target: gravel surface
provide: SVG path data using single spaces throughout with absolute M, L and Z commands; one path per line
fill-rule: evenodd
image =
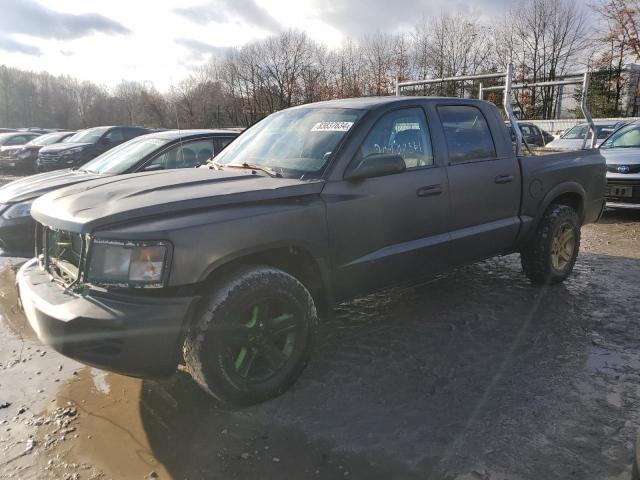
M 583 228 L 583 247 L 574 274 L 562 285 L 545 288 L 532 286 L 523 276 L 516 254 L 464 267 L 415 288 L 385 292 L 342 305 L 322 326 L 316 355 L 298 383 L 281 397 L 256 407 L 235 411 L 221 409 L 183 374 L 161 381 L 131 379 L 80 365 L 39 344 L 15 305 L 12 268 L 6 266 L 0 277 L 0 304 L 4 310 L 0 326 L 0 478 L 166 478 L 313 479 L 317 478 L 505 480 L 534 479 L 629 479 L 636 431 L 640 423 L 640 212 L 607 214 L 601 223 Z M 15 265 L 19 259 L 3 259 L 4 265 Z

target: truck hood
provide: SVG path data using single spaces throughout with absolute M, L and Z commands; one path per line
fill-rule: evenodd
M 545 145 L 545 148 L 569 150 L 581 150 L 584 140 L 582 139 L 565 139 L 559 138 L 552 141 Z M 598 139 L 596 145 L 597 147 L 602 143 L 603 139 Z M 589 139 L 587 142 L 586 149 L 590 148 L 590 144 L 591 140 Z
M 97 174 L 67 169 L 25 177 L 0 187 L 0 204 L 12 203 L 26 201 L 40 196 L 55 189 L 81 182 L 83 182 L 104 176 Z
M 41 149 L 41 153 L 56 153 L 64 151 L 72 148 L 79 147 L 83 147 L 92 146 L 92 143 L 75 143 L 64 142 L 62 143 L 58 143 L 45 146 Z
M 54 191 L 43 196 L 33 203 L 31 214 L 39 222 L 54 228 L 88 234 L 98 228 L 143 217 L 164 216 L 174 213 L 302 196 L 320 193 L 324 184 L 323 180 L 305 181 L 296 179 L 274 178 L 247 170 L 232 170 L 220 171 L 203 168 L 166 171 L 146 172 L 102 178 Z
M 0 152 L 6 153 L 9 152 L 15 152 L 27 146 L 25 145 L 13 145 L 9 146 L 0 146 Z
M 640 164 L 640 148 L 601 148 L 600 153 L 605 158 L 607 165 L 636 165 Z

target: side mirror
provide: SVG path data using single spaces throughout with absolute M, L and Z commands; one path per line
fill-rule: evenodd
M 107 146 L 111 145 L 112 142 L 110 138 L 106 137 L 105 137 L 101 139 L 100 143 L 103 145 Z
M 164 170 L 164 166 L 160 164 L 151 164 L 146 166 L 141 170 L 148 172 L 149 171 L 155 171 Z
M 405 162 L 401 156 L 397 154 L 382 153 L 380 154 L 373 154 L 366 157 L 361 161 L 357 167 L 346 172 L 344 176 L 345 180 L 358 180 L 395 174 L 404 172 L 406 168 Z

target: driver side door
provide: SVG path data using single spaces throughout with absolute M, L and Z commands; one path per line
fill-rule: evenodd
M 324 187 L 322 196 L 326 204 L 334 285 L 336 297 L 344 299 L 394 285 L 413 281 L 442 269 L 448 258 L 448 189 L 446 169 L 435 161 L 427 119 L 421 107 L 406 107 L 386 113 L 376 122 L 366 137 L 350 166 L 351 169 L 369 155 L 384 153 L 400 155 L 405 163 L 406 171 L 379 177 L 331 182 Z

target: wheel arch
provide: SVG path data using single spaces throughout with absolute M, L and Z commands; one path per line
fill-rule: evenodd
M 582 222 L 585 211 L 585 201 L 586 193 L 584 189 L 580 184 L 573 182 L 568 182 L 559 185 L 550 190 L 545 197 L 537 213 L 535 224 L 537 226 L 539 222 L 551 204 L 556 204 L 567 205 L 575 210 Z
M 205 271 L 201 282 L 205 287 L 213 282 L 217 278 L 238 269 L 251 265 L 264 265 L 279 269 L 293 276 L 309 290 L 320 314 L 326 314 L 332 305 L 333 299 L 329 278 L 328 269 L 325 261 L 314 256 L 309 249 L 301 245 L 278 245 L 263 249 L 240 252 L 220 259 L 208 267 Z

